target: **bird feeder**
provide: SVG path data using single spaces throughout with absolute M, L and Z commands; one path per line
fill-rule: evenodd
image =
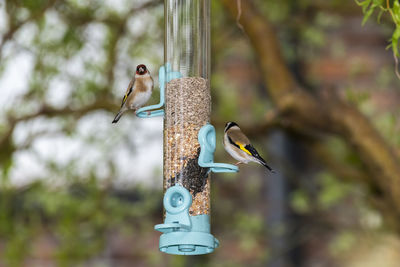
M 164 64 L 159 71 L 160 97 L 160 104 L 139 109 L 137 113 L 138 117 L 150 117 L 164 115 L 164 157 L 163 161 L 164 213 L 164 223 L 156 225 L 155 229 L 163 233 L 160 238 L 159 247 L 161 251 L 169 254 L 194 255 L 210 253 L 217 247 L 219 243 L 210 232 L 210 172 L 238 172 L 238 167 L 229 164 L 214 163 L 213 156 L 215 149 L 215 128 L 209 124 L 211 108 L 210 83 L 210 0 L 165 0 L 165 17 Z M 163 105 L 165 110 L 150 111 Z

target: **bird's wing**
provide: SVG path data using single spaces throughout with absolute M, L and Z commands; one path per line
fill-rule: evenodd
M 274 172 L 274 170 L 269 166 L 267 164 L 264 159 L 260 156 L 256 149 L 253 147 L 248 139 L 240 130 L 241 129 L 231 129 L 233 130 L 228 130 L 226 134 L 228 135 L 228 141 L 234 146 L 242 151 L 243 151 L 250 156 L 257 162 L 261 164 L 271 171 Z
M 133 79 L 131 80 L 124 96 L 121 104 L 121 108 L 124 105 L 128 97 L 132 92 L 133 90 L 133 86 L 135 82 L 135 78 L 131 78 Z
M 233 130 L 228 130 L 227 135 L 228 135 L 228 139 L 230 143 L 238 148 L 243 151 L 250 155 L 252 155 L 251 151 L 246 147 L 251 146 L 249 141 L 247 137 L 238 129 L 231 129 Z
M 247 149 L 255 159 L 269 170 L 274 173 L 276 172 L 266 163 L 266 162 L 259 154 L 254 147 L 250 144 L 249 144 L 245 146 L 245 149 Z
M 260 160 L 264 161 L 256 150 L 251 144 L 247 144 L 245 147 L 246 151 L 249 151 L 250 155 L 251 155 L 256 158 Z

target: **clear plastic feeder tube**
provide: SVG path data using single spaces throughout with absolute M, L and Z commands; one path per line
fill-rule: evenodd
M 200 167 L 198 163 L 200 148 L 198 141 L 198 133 L 202 126 L 209 122 L 211 106 L 209 75 L 210 31 L 209 19 L 210 11 L 210 0 L 165 0 L 165 53 L 164 57 L 165 63 L 170 63 L 172 71 L 178 71 L 182 74 L 182 78 L 174 79 L 167 83 L 165 95 L 164 140 L 164 190 L 176 184 L 181 185 L 190 191 L 193 201 L 188 213 L 192 216 L 210 214 L 210 182 L 208 169 Z

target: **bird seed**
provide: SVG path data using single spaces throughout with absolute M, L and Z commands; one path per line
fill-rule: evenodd
M 198 142 L 198 133 L 202 126 L 206 125 L 209 121 L 211 106 L 210 86 L 208 80 L 198 77 L 187 77 L 183 78 L 175 79 L 167 83 L 166 90 L 165 112 L 164 123 L 164 190 L 178 183 L 188 189 L 192 196 L 192 205 L 189 210 L 191 216 L 210 213 L 210 176 L 207 168 L 203 168 L 198 165 L 198 159 L 200 150 L 200 146 Z

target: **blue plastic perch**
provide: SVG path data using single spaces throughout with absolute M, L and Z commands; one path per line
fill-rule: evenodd
M 216 147 L 216 139 L 215 128 L 211 124 L 207 124 L 201 128 L 198 134 L 198 140 L 201 148 L 199 157 L 198 162 L 199 166 L 206 168 L 210 168 L 211 171 L 215 173 L 228 172 L 238 172 L 239 168 L 235 165 L 223 163 L 214 163 L 213 158 L 214 158 L 214 154 Z

